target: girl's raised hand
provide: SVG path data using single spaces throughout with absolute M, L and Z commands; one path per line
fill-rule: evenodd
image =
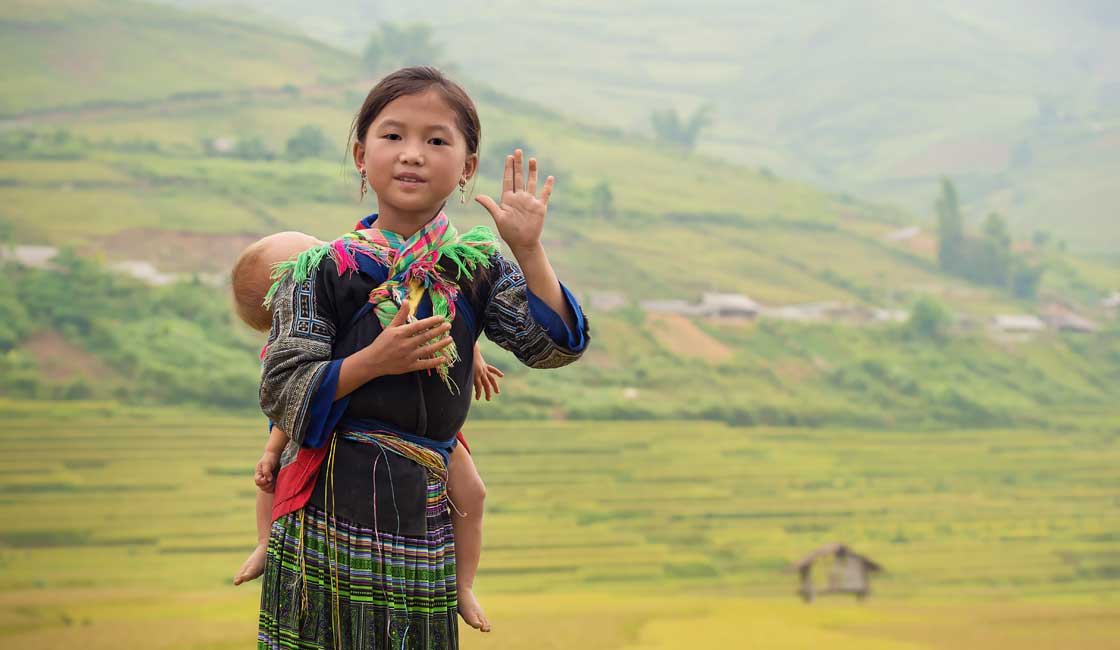
M 407 324 L 409 305 L 407 300 L 402 302 L 398 312 L 390 323 L 373 341 L 365 350 L 380 375 L 393 375 L 437 368 L 445 359 L 438 353 L 454 341 L 448 334 L 452 326 L 443 317 L 433 316 Z
M 548 176 L 538 198 L 537 193 L 538 174 L 536 158 L 530 158 L 528 162 L 528 174 L 525 173 L 523 151 L 518 149 L 506 159 L 500 205 L 487 195 L 480 195 L 475 198 L 491 214 L 499 234 L 517 256 L 518 251 L 531 249 L 539 245 L 549 200 L 553 189 L 554 177 Z

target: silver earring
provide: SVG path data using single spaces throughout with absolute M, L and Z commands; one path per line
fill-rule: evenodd
M 466 183 L 465 181 L 460 181 L 459 187 L 460 191 L 460 203 L 465 205 L 466 199 L 466 195 L 465 191 Z
M 360 190 L 360 201 L 363 200 L 366 193 L 366 185 L 367 181 L 366 177 L 366 173 L 363 169 L 360 174 L 361 175 Z

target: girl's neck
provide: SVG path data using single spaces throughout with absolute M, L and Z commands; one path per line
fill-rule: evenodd
M 398 210 L 390 206 L 379 205 L 379 211 L 375 227 L 395 233 L 407 239 L 413 235 L 438 215 L 443 208 L 443 203 L 434 210 L 411 212 Z

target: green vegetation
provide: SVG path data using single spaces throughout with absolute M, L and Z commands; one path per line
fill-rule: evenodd
M 716 120 L 700 137 L 698 152 L 747 165 L 765 165 L 781 174 L 901 205 L 925 217 L 939 178 L 949 172 L 958 180 L 966 210 L 979 215 L 1000 212 L 1020 239 L 1039 229 L 1059 230 L 1072 248 L 1114 258 L 1120 242 L 1120 224 L 1111 207 L 1120 203 L 1117 179 L 1120 175 L 1120 96 L 1111 72 L 1120 23 L 1114 6 L 1106 2 L 1032 4 L 1029 11 L 1011 2 L 978 3 L 961 0 L 900 6 L 890 0 L 863 0 L 843 5 L 811 3 L 794 7 L 778 0 L 739 3 L 711 0 L 694 3 L 686 20 L 674 2 L 625 3 L 610 10 L 591 0 L 571 0 L 561 5 L 536 3 L 522 11 L 482 11 L 471 5 L 444 0 L 427 3 L 423 12 L 332 2 L 318 4 L 319 20 L 307 25 L 299 3 L 252 1 L 259 11 L 301 24 L 324 41 L 359 53 L 378 20 L 426 20 L 434 26 L 434 39 L 464 71 L 480 81 L 576 116 L 594 115 L 594 121 L 625 129 L 648 128 L 650 110 L 716 103 Z
M 1012 240 L 1005 221 L 996 213 L 990 213 L 984 222 L 982 238 L 966 235 L 956 190 L 948 179 L 943 179 L 941 195 L 935 205 L 938 218 L 938 261 L 941 269 L 977 283 L 1010 290 L 1015 297 L 1023 299 L 1035 299 L 1041 283 L 1044 267 L 1027 255 L 1012 252 Z
M 1063 632 L 1062 641 L 1080 648 L 1103 648 L 1116 629 L 1117 522 L 1113 512 L 1117 435 L 1083 419 L 1084 429 L 1055 434 L 1016 430 L 939 432 L 740 428 L 697 422 L 472 422 L 466 430 L 488 490 L 485 551 L 477 585 L 496 629 L 485 645 L 503 650 L 534 647 L 529 629 L 546 627 L 571 647 L 613 649 L 679 647 L 680 638 L 707 638 L 745 616 L 770 630 L 763 647 L 801 647 L 809 634 L 855 635 L 839 648 L 870 647 L 863 635 L 881 639 L 884 627 L 901 626 L 898 638 L 945 650 L 1052 649 L 1029 638 L 1005 645 L 1021 631 L 1036 630 L 1044 638 L 1054 620 L 1078 621 Z M 252 467 L 266 436 L 263 419 L 219 418 L 193 410 L 136 409 L 93 403 L 52 403 L 49 414 L 25 404 L 0 401 L 0 493 L 0 514 L 7 523 L 0 537 L 2 639 L 6 645 L 49 648 L 54 639 L 81 637 L 94 644 L 103 636 L 114 647 L 138 647 L 158 629 L 177 629 L 167 648 L 236 647 L 252 637 L 258 594 L 256 584 L 234 589 L 228 581 L 254 543 Z M 804 607 L 794 598 L 796 576 L 783 570 L 806 552 L 829 541 L 844 541 L 887 567 L 873 582 L 874 596 L 858 609 L 839 599 Z M 923 632 L 914 622 L 933 618 L 939 627 Z M 565 612 L 584 611 L 573 626 Z M 480 642 L 463 630 L 465 644 Z
M 909 124 L 892 123 L 866 96 L 867 83 L 910 79 L 898 60 L 871 81 L 837 73 L 837 56 L 808 78 L 768 69 L 773 60 L 872 29 L 887 54 L 899 46 L 890 7 L 838 17 L 839 31 L 793 5 L 773 15 L 726 4 L 727 22 L 710 31 L 678 20 L 679 5 L 650 4 L 638 52 L 649 80 L 604 92 L 591 81 L 634 77 L 635 60 L 614 56 L 616 46 L 633 47 L 632 10 L 576 4 L 506 14 L 502 27 L 533 41 L 531 49 L 495 40 L 472 5 L 435 5 L 442 18 L 431 27 L 353 19 L 366 55 L 344 53 L 262 22 L 124 1 L 14 2 L 0 9 L 6 92 L 0 106 L 0 245 L 56 245 L 63 253 L 45 270 L 4 262 L 0 293 L 0 512 L 0 637 L 6 647 L 236 649 L 252 642 L 258 591 L 227 584 L 254 542 L 252 467 L 266 436 L 256 405 L 260 337 L 234 321 L 222 281 L 236 252 L 260 235 L 290 228 L 332 238 L 375 207 L 357 203 L 358 183 L 345 145 L 347 128 L 378 71 L 407 62 L 459 61 L 485 126 L 478 192 L 494 193 L 503 155 L 522 146 L 558 179 L 545 241 L 561 276 L 580 296 L 621 295 L 617 310 L 590 310 L 594 343 L 582 363 L 558 372 L 530 372 L 486 342 L 486 357 L 507 372 L 501 398 L 477 405 L 467 428 L 489 495 L 480 595 L 497 630 L 483 641 L 464 630 L 464 649 L 536 650 L 544 629 L 552 646 L 604 650 L 737 647 L 903 650 L 1042 650 L 1114 647 L 1117 636 L 1116 387 L 1120 381 L 1120 326 L 1094 311 L 1103 331 L 1087 335 L 1047 333 L 1029 341 L 995 340 L 983 331 L 989 315 L 1037 311 L 1045 299 L 1087 308 L 1120 285 L 1120 267 L 1069 253 L 1110 194 L 1083 191 L 1110 177 L 1109 114 L 1100 115 L 1099 169 L 1084 175 L 1078 159 L 1080 119 L 1048 103 L 1037 109 L 1046 140 L 1015 147 L 1016 177 L 1030 184 L 1026 195 L 979 211 L 974 202 L 1006 186 L 984 172 L 962 173 L 937 155 L 928 165 L 962 183 L 948 225 L 978 270 L 947 268 L 925 233 L 907 242 L 888 237 L 915 219 L 899 211 L 780 177 L 771 170 L 805 172 L 789 149 L 825 151 L 806 174 L 847 190 L 873 187 L 928 207 L 933 192 L 908 160 L 940 147 L 943 121 L 925 83 Z M 742 292 L 768 306 L 823 301 L 910 311 L 909 320 L 867 326 L 694 318 L 642 310 L 641 300 L 694 300 L 707 291 Z M 868 604 L 798 603 L 788 564 L 820 543 L 847 541 L 886 567 Z M 1006 134 L 1001 111 L 1023 103 L 1013 88 L 967 112 L 972 132 Z M 963 53 L 985 25 L 934 20 L 927 41 Z M 182 274 L 178 283 L 152 288 L 108 268 L 127 259 Z M 1087 210 L 1051 210 L 1071 219 L 1069 231 L 1035 220 L 1039 206 L 1066 206 L 1069 193 L 1086 197 Z M 982 55 L 968 60 L 1017 88 L 1025 67 Z M 650 109 L 663 111 L 665 133 L 648 138 L 601 123 L 647 126 Z M 756 40 L 725 31 L 746 13 L 776 39 Z M 488 221 L 480 208 L 452 204 L 452 216 L 463 228 Z M 696 105 L 713 95 L 719 111 L 683 117 L 663 107 Z M 306 11 L 301 2 L 248 0 L 258 11 Z M 1015 236 L 1034 229 L 1029 261 Z M 779 36 L 787 20 L 800 25 L 797 39 Z M 1098 238 L 1106 248 L 1116 231 L 1104 223 Z M 529 81 L 511 82 L 515 68 L 535 72 Z M 961 214 L 1003 214 L 975 224 Z
M 675 109 L 654 110 L 651 114 L 650 119 L 655 134 L 660 141 L 666 144 L 680 148 L 687 152 L 691 152 L 695 147 L 702 131 L 713 122 L 714 105 L 706 104 L 697 109 L 687 120 L 682 119 Z
M 621 292 L 629 306 L 612 313 L 591 313 L 595 340 L 588 361 L 562 373 L 527 373 L 491 347 L 486 351 L 511 374 L 510 389 L 500 402 L 482 407 L 489 418 L 698 418 L 743 424 L 970 426 L 1063 423 L 1064 412 L 1109 409 L 1108 385 L 1117 375 L 1115 329 L 1085 338 L 1050 336 L 1011 349 L 989 342 L 978 329 L 946 332 L 941 319 L 920 312 L 908 325 L 859 329 L 827 325 L 707 323 L 646 318 L 634 305 L 643 299 L 693 299 L 711 289 L 743 293 L 769 305 L 826 300 L 901 309 L 936 303 L 975 322 L 994 314 L 1034 309 L 1003 287 L 984 288 L 939 271 L 933 252 L 884 241 L 905 218 L 881 207 L 696 155 L 686 156 L 650 140 L 573 121 L 467 80 L 483 114 L 484 138 L 479 192 L 494 192 L 502 156 L 514 147 L 525 147 L 558 182 L 546 240 L 562 278 L 587 299 L 595 292 Z M 89 258 L 147 260 L 163 270 L 224 274 L 237 251 L 255 237 L 286 228 L 332 238 L 374 207 L 355 204 L 358 184 L 345 151 L 345 131 L 370 82 L 301 85 L 296 74 L 268 86 L 229 90 L 207 71 L 224 64 L 220 51 L 198 59 L 197 93 L 188 97 L 154 83 L 145 104 L 60 109 L 0 134 L 0 223 L 11 242 L 71 246 Z M 252 408 L 258 339 L 231 322 L 224 291 L 191 282 L 154 290 L 107 276 L 94 263 L 83 263 L 87 325 L 75 329 L 53 303 L 65 301 L 44 271 L 11 271 L 26 287 L 7 291 L 3 307 L 14 325 L 5 334 L 5 389 L 20 396 L 117 398 L 127 402 L 187 403 Z M 1115 270 L 1048 247 L 1042 251 L 1048 271 L 1040 290 L 1091 303 L 1120 281 Z M 88 357 L 84 372 L 69 372 L 48 354 L 57 337 Z M 129 4 L 139 34 L 176 11 Z M 465 227 L 488 222 L 481 208 L 452 205 L 453 217 Z M 59 9 L 52 26 L 103 10 L 93 3 Z M 68 78 L 43 76 L 52 93 L 64 91 Z M 195 15 L 201 45 L 214 26 Z M 71 46 L 75 58 L 89 53 L 82 41 Z M 280 33 L 267 49 L 291 43 Z M 316 78 L 348 69 L 329 65 Z
M 372 76 L 376 77 L 403 67 L 418 65 L 426 65 L 446 69 L 450 67 L 444 60 L 442 48 L 434 38 L 434 32 L 431 26 L 423 23 L 400 25 L 388 22 L 381 22 L 378 26 L 378 30 L 371 36 L 364 49 L 362 59 L 368 73 Z
M 234 327 L 232 313 L 223 294 L 192 280 L 156 290 L 104 270 L 66 250 L 54 260 L 55 269 L 39 270 L 10 266 L 2 267 L 8 281 L 0 292 L 0 313 L 8 324 L 0 341 L 0 392 L 24 398 L 110 398 L 138 404 L 179 404 L 210 405 L 222 408 L 253 408 L 259 379 L 256 357 L 259 344 L 243 327 Z M 21 349 L 19 343 L 47 333 L 51 334 L 49 350 L 33 345 Z M 51 377 L 35 371 L 36 365 L 48 364 L 60 356 L 64 362 Z M 96 362 L 81 364 L 81 359 L 92 358 Z

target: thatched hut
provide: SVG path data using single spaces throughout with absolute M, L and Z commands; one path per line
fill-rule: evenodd
M 832 543 L 818 548 L 793 565 L 792 569 L 798 572 L 800 580 L 799 594 L 807 602 L 812 602 L 816 596 L 843 593 L 855 594 L 861 600 L 867 597 L 870 592 L 869 574 L 884 571 L 882 566 L 868 558 L 856 553 L 844 544 Z M 828 565 L 827 583 L 822 587 L 815 586 L 811 575 L 814 565 Z

